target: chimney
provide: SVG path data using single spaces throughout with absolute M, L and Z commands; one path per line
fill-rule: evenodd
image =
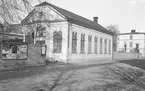
M 93 17 L 95 23 L 98 23 L 98 17 Z
M 132 31 L 131 29 L 131 33 L 135 33 L 137 31 L 133 29 Z

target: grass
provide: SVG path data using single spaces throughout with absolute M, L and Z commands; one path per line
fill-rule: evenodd
M 134 59 L 130 60 L 123 60 L 119 62 L 124 63 L 134 66 L 136 66 L 137 67 L 145 70 L 145 59 Z

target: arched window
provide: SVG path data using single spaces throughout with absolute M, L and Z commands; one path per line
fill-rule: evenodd
M 88 54 L 91 54 L 92 52 L 92 36 L 90 34 L 88 37 Z
M 107 39 L 105 39 L 104 42 L 104 54 L 107 54 Z
M 57 32 L 55 31 L 53 34 L 53 52 L 56 53 L 60 53 L 62 48 L 62 32 L 61 31 Z
M 76 53 L 77 51 L 77 33 L 73 32 L 72 35 L 72 53 Z
M 94 53 L 97 54 L 98 52 L 97 48 L 98 42 L 98 37 L 95 37 L 94 42 Z
M 100 38 L 100 54 L 102 54 L 102 46 L 103 40 L 104 39 Z
M 107 53 L 111 54 L 111 40 L 109 40 L 109 52 Z
M 80 48 L 80 52 L 83 53 L 85 52 L 85 34 L 81 34 L 81 43 Z

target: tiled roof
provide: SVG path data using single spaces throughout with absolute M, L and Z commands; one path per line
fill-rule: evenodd
M 113 35 L 113 33 L 109 31 L 105 28 L 99 24 L 94 22 L 79 15 L 75 14 L 71 12 L 61 8 L 51 4 L 47 2 L 44 2 L 38 5 L 36 5 L 36 7 L 41 6 L 49 5 L 50 6 L 66 17 L 70 23 L 73 23 L 87 28 L 96 30 L 110 35 Z

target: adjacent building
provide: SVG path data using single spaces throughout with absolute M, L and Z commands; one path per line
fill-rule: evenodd
M 44 2 L 34 7 L 36 8 L 22 21 L 23 29 L 23 31 L 28 31 L 27 27 L 30 27 L 34 28 L 30 30 L 31 33 L 34 39 L 34 44 L 37 45 L 46 45 L 46 59 L 50 59 L 55 61 L 66 62 L 64 63 L 73 62 L 87 61 L 98 60 L 102 60 L 100 59 L 107 60 L 112 59 L 113 55 L 112 48 L 112 37 L 113 33 L 109 31 L 98 23 L 98 17 L 94 17 L 94 21 L 92 21 L 83 17 L 66 10 L 51 4 L 47 2 Z
M 143 54 L 141 55 L 145 56 L 145 32 L 136 32 L 136 30 L 131 30 L 131 32 L 129 33 L 123 33 L 119 34 L 118 41 L 118 49 L 117 50 L 121 52 L 125 52 L 138 53 Z

